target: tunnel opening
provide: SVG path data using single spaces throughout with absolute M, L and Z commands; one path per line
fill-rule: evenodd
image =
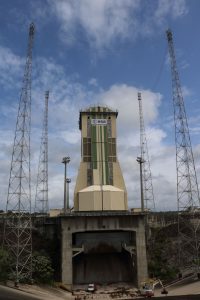
M 73 233 L 73 247 L 82 246 L 84 250 L 83 252 L 73 258 L 73 284 L 87 284 L 93 282 L 100 284 L 107 284 L 123 282 L 127 282 L 135 284 L 137 276 L 136 259 L 134 254 L 127 250 L 130 246 L 135 247 L 135 232 L 131 231 L 99 231 L 94 232 L 89 232 Z

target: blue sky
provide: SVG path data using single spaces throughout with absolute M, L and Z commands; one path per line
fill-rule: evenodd
M 129 207 L 138 207 L 140 195 L 139 190 L 139 167 L 135 159 L 140 154 L 139 143 L 139 124 L 137 92 L 142 91 L 144 117 L 152 171 L 155 199 L 157 209 L 176 209 L 176 180 L 174 135 L 171 78 L 165 30 L 170 27 L 173 31 L 177 62 L 181 80 L 193 147 L 198 178 L 200 181 L 200 130 L 199 121 L 200 103 L 199 94 L 200 62 L 199 58 L 200 48 L 199 35 L 200 21 L 199 16 L 200 4 L 199 0 L 70 0 L 0 0 L 0 135 L 0 176 L 1 208 L 5 209 L 13 140 L 27 47 L 28 28 L 31 21 L 35 22 L 36 30 L 33 53 L 32 107 L 32 200 L 34 205 L 35 185 L 39 152 L 45 90 L 50 90 L 49 109 L 49 201 L 50 207 L 62 207 L 63 191 L 63 172 L 62 157 L 68 155 L 72 158 L 69 167 L 69 176 L 72 180 L 70 187 L 70 201 L 73 206 L 73 191 L 80 159 L 80 133 L 78 129 L 79 110 L 93 104 L 103 104 L 119 110 L 118 125 L 118 156 L 128 191 Z

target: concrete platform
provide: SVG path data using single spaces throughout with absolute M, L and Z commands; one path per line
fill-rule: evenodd
M 100 283 L 107 283 L 124 281 L 131 282 L 135 285 L 139 286 L 147 277 L 147 266 L 145 238 L 144 221 L 145 215 L 141 213 L 134 213 L 127 211 L 100 211 L 96 212 L 71 212 L 65 215 L 60 216 L 61 227 L 62 251 L 62 282 L 69 287 L 72 287 L 74 283 L 79 284 L 89 283 L 93 278 L 93 282 Z M 90 262 L 93 258 L 93 263 Z

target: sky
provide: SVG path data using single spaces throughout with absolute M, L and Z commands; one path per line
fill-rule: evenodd
M 127 188 L 129 208 L 140 207 L 139 164 L 135 161 L 140 152 L 139 110 L 137 96 L 138 91 L 142 92 L 143 111 L 154 191 L 156 210 L 177 210 L 176 189 L 176 171 L 171 76 L 166 35 L 166 29 L 171 28 L 173 33 L 177 64 L 181 81 L 198 179 L 200 181 L 200 83 L 200 61 L 199 57 L 200 49 L 199 33 L 200 23 L 199 13 L 200 9 L 200 1 L 196 0 L 29 0 L 0 0 L 0 171 L 0 209 L 5 209 L 6 205 L 11 158 L 16 121 L 27 49 L 29 24 L 34 21 L 35 29 L 33 55 L 32 96 L 31 163 L 32 204 L 34 207 L 37 174 L 42 128 L 45 91 L 50 90 L 49 105 L 49 204 L 50 208 L 62 208 L 63 201 L 64 166 L 61 162 L 63 157 L 70 156 L 71 160 L 68 166 L 68 175 L 71 179 L 70 190 L 70 205 L 73 206 L 73 193 L 81 157 L 80 149 L 81 143 L 81 135 L 78 127 L 79 111 L 93 105 L 105 105 L 119 112 L 117 120 L 117 133 L 118 157 Z

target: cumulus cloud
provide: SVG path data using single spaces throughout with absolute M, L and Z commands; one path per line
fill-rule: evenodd
M 89 85 L 96 87 L 98 86 L 98 82 L 96 78 L 91 78 L 88 82 Z
M 21 70 L 21 67 L 24 62 L 24 60 L 18 56 L 16 55 L 8 48 L 0 46 L 0 66 L 1 70 L 7 71 L 12 70 L 13 72 L 17 72 Z
M 17 77 L 18 79 L 19 74 L 22 74 L 22 72 L 24 64 L 24 59 L 20 57 L 13 53 L 10 49 L 6 47 L 0 46 L 0 82 L 2 85 L 3 89 L 16 87 Z
M 57 17 L 61 21 L 62 31 L 64 34 L 63 38 L 68 43 L 73 43 L 74 41 L 75 34 L 77 30 L 76 25 L 80 26 L 79 31 L 83 30 L 87 37 L 90 44 L 98 48 L 108 46 L 116 38 L 126 38 L 128 35 L 129 28 L 132 23 L 138 22 L 132 16 L 133 12 L 139 7 L 140 0 L 127 0 L 123 1 L 119 0 L 107 0 L 95 1 L 87 0 L 83 1 L 75 0 L 63 1 L 65 0 L 57 1 L 52 1 L 50 0 L 49 3 Z
M 150 8 L 147 1 L 133 0 L 103 0 L 99 1 L 87 0 L 83 1 L 77 0 L 64 0 L 56 1 L 48 0 L 52 13 L 59 19 L 61 26 L 61 37 L 64 42 L 68 44 L 72 44 L 80 38 L 82 33 L 85 34 L 89 44 L 94 48 L 99 50 L 107 48 L 111 46 L 113 42 L 120 39 L 123 40 L 128 39 L 133 41 L 136 38 L 141 35 L 148 35 L 155 32 L 155 28 L 162 25 L 166 27 L 165 20 L 169 17 L 175 19 L 186 15 L 188 11 L 185 0 L 179 0 L 175 1 L 171 0 L 158 0 L 153 2 Z
M 139 114 L 138 93 L 140 90 L 135 87 L 124 84 L 118 85 L 113 85 L 106 91 L 101 92 L 96 98 L 101 101 L 104 105 L 107 105 L 119 111 L 119 121 L 122 127 L 126 125 L 131 127 L 138 131 L 139 125 Z M 146 125 L 147 125 L 155 120 L 158 114 L 158 109 L 162 98 L 161 94 L 152 92 L 147 90 L 142 90 L 143 108 L 143 112 L 145 120 Z

